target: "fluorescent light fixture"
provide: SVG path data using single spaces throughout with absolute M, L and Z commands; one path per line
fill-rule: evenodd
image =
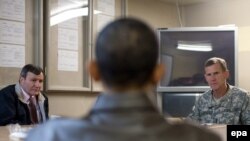
M 88 8 L 86 7 L 84 8 L 79 8 L 65 11 L 53 16 L 51 16 L 50 21 L 50 26 L 52 26 L 68 20 L 73 18 L 83 16 L 87 16 L 88 14 Z M 102 12 L 100 11 L 96 11 L 95 9 L 94 14 L 98 14 Z
M 212 47 L 211 42 L 207 41 L 178 41 L 177 48 L 178 49 L 183 50 L 196 51 L 207 52 L 212 51 Z
M 50 15 L 52 16 L 62 12 L 65 11 L 72 9 L 80 8 L 83 7 L 87 7 L 88 5 L 88 0 L 69 0 L 67 1 L 63 0 L 59 0 L 58 3 L 58 7 L 54 9 L 52 9 Z

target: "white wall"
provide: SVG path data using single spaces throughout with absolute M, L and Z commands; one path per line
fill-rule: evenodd
M 127 8 L 128 13 L 126 14 L 129 16 L 131 16 L 142 19 L 143 20 L 150 24 L 153 28 L 172 27 L 180 26 L 179 25 L 178 17 L 177 15 L 177 11 L 175 5 L 168 4 L 164 2 L 157 0 L 127 0 L 128 5 Z
M 211 1 L 208 1 L 204 3 L 185 6 L 183 13 L 185 18 L 186 26 L 215 26 L 227 24 L 234 24 L 240 27 L 249 26 L 250 24 L 250 20 L 249 16 L 250 10 L 250 1 L 248 0 L 215 0 Z
M 55 93 L 48 95 L 49 97 L 49 111 L 50 115 L 55 115 L 68 117 L 77 118 L 81 117 L 87 114 L 91 108 L 94 103 L 96 99 L 97 94 L 89 93 L 72 93 L 68 92 L 68 93 L 61 94 L 63 93 Z

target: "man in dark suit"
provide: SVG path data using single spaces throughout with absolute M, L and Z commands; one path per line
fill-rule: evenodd
M 48 118 L 48 99 L 41 91 L 42 86 L 44 78 L 43 70 L 38 66 L 35 66 L 31 64 L 26 64 L 22 69 L 20 75 L 19 82 L 15 84 L 8 86 L 0 90 L 0 126 L 3 126 L 9 124 L 15 124 L 17 123 L 21 125 L 27 125 L 41 123 L 47 120 Z

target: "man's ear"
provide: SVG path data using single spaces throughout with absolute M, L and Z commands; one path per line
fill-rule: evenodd
M 160 81 L 164 74 L 164 65 L 162 64 L 157 64 L 154 70 L 152 78 L 152 81 L 155 85 Z
M 19 81 L 20 85 L 25 79 L 25 78 L 21 76 L 20 75 Z
M 91 76 L 95 81 L 99 81 L 100 79 L 100 75 L 99 70 L 97 64 L 98 63 L 94 60 L 90 61 L 87 65 L 87 66 L 89 73 Z
M 228 79 L 230 75 L 229 71 L 225 71 L 225 78 Z

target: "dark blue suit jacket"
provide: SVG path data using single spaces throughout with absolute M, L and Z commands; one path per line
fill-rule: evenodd
M 24 103 L 19 100 L 17 95 L 15 91 L 15 85 L 9 85 L 1 90 L 0 93 L 0 126 L 4 126 L 8 124 L 15 124 L 17 123 L 21 125 L 27 125 L 32 124 L 31 121 L 29 111 L 27 104 Z M 44 105 L 45 115 L 48 120 L 48 99 L 43 93 L 43 95 L 45 98 Z

